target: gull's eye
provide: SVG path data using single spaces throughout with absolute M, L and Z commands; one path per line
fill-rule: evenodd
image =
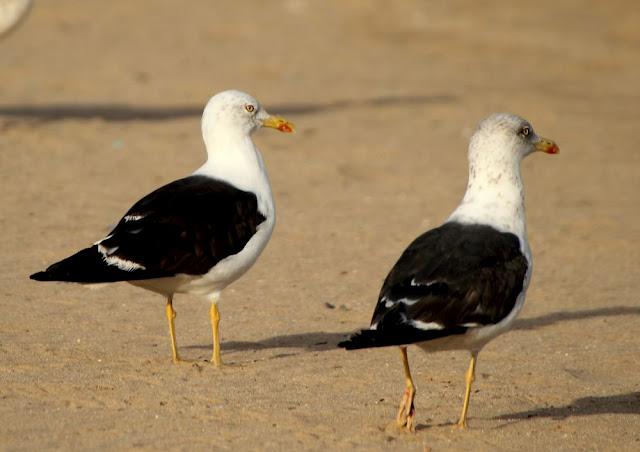
M 527 137 L 531 134 L 531 130 L 530 127 L 526 126 L 522 128 L 519 133 L 522 137 Z
M 245 108 L 249 113 L 253 113 L 255 110 L 255 106 L 251 104 L 247 104 L 246 106 L 245 104 Z

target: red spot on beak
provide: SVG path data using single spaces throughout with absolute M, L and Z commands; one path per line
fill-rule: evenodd
M 559 146 L 558 148 L 557 144 L 554 143 L 545 151 L 549 154 L 558 154 L 559 152 Z
M 541 151 L 548 154 L 558 154 L 560 151 L 558 146 L 555 141 L 545 138 L 540 138 L 536 145 L 536 150 Z

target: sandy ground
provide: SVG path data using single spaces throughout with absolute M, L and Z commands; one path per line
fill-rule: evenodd
M 38 2 L 22 27 L 0 42 L 0 175 L 1 179 L 0 328 L 0 450 L 86 449 L 271 450 L 640 450 L 639 278 L 640 204 L 640 8 L 636 2 L 563 1 L 515 2 L 308 1 L 252 2 L 177 0 L 102 3 L 60 0 Z M 334 347 L 347 333 L 368 324 L 380 284 L 400 252 L 419 233 L 442 222 L 461 197 L 466 183 L 466 144 L 479 118 L 501 109 L 519 113 L 562 146 L 560 156 L 535 155 L 525 162 L 528 226 L 536 267 L 526 306 L 514 330 L 492 342 L 480 355 L 467 432 L 451 430 L 461 407 L 467 356 L 464 352 L 427 355 L 411 349 L 410 357 L 418 386 L 416 435 L 406 435 L 391 426 L 403 388 L 400 356 L 394 348 L 348 353 Z M 289 136 L 262 130 L 255 137 L 267 161 L 279 211 L 275 235 L 255 268 L 225 292 L 221 307 L 224 369 L 208 365 L 211 344 L 207 303 L 184 295 L 176 299 L 178 339 L 182 354 L 194 363 L 172 365 L 162 298 L 124 283 L 97 290 L 72 285 L 35 283 L 27 275 L 100 238 L 134 201 L 157 186 L 190 173 L 205 159 L 198 126 L 201 108 L 212 93 L 231 87 L 245 90 L 298 125 L 299 133 Z

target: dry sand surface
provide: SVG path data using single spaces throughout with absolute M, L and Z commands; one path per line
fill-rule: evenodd
M 119 1 L 39 0 L 22 26 L 0 42 L 0 154 L 2 251 L 0 255 L 0 449 L 208 450 L 640 450 L 639 279 L 640 257 L 640 7 L 637 2 L 564 1 L 506 2 L 367 1 Z M 419 233 L 440 223 L 460 200 L 466 184 L 466 144 L 479 118 L 503 109 L 523 115 L 562 148 L 559 156 L 536 155 L 524 162 L 529 233 L 535 261 L 534 276 L 523 313 L 514 330 L 490 343 L 480 355 L 467 432 L 451 430 L 461 407 L 468 354 L 452 352 L 428 355 L 409 349 L 417 386 L 417 434 L 401 434 L 391 424 L 404 386 L 398 350 L 382 349 L 347 353 L 334 346 L 351 331 L 368 324 L 382 279 L 407 244 Z M 253 93 L 270 111 L 282 114 L 299 126 L 295 136 L 263 130 L 254 136 L 267 161 L 278 209 L 278 223 L 271 242 L 253 270 L 226 291 L 221 304 L 224 369 L 209 365 L 211 342 L 207 303 L 181 295 L 176 299 L 178 343 L 191 364 L 172 365 L 162 298 L 124 283 L 94 290 L 74 285 L 35 283 L 27 275 L 100 238 L 134 201 L 159 185 L 190 173 L 205 159 L 198 125 L 201 108 L 212 93 L 232 87 Z

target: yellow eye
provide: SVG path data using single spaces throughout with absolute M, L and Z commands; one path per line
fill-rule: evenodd
M 526 126 L 521 129 L 520 133 L 523 137 L 527 137 L 531 132 L 530 128 Z
M 251 104 L 247 104 L 246 106 L 245 104 L 245 109 L 250 113 L 251 113 L 255 111 L 255 106 Z

